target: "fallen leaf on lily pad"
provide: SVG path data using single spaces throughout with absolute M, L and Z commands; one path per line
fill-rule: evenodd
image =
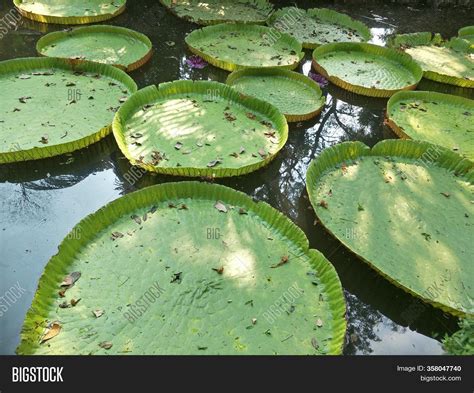
M 220 161 L 222 160 L 216 159 L 218 160 L 214 160 L 208 163 L 207 166 L 208 167 L 214 167 L 222 162 Z
M 61 326 L 59 322 L 55 322 L 51 324 L 41 339 L 41 343 L 43 343 L 53 338 L 59 334 L 61 330 Z
M 60 286 L 65 287 L 63 286 L 70 287 L 81 277 L 81 273 L 79 272 L 72 272 L 64 278 L 62 284 L 61 282 Z
M 80 298 L 76 300 L 77 299 L 72 298 L 74 299 L 71 299 L 70 303 L 72 307 L 74 307 L 78 304 L 81 299 Z
M 225 213 L 227 213 L 228 209 L 227 208 L 221 201 L 217 201 L 215 205 L 213 206 L 219 211 Z
M 239 209 L 239 214 L 242 215 L 247 215 L 248 213 L 246 209 L 242 208 Z
M 142 221 L 141 218 L 136 215 L 132 215 L 131 218 L 132 219 L 139 225 L 141 225 Z
M 104 348 L 102 349 L 108 350 L 113 347 L 113 343 L 109 341 L 102 341 L 104 342 L 99 343 L 99 347 Z
M 120 232 L 113 232 L 110 239 L 115 240 L 119 238 L 123 238 L 125 236 Z
M 276 268 L 281 266 L 285 264 L 289 261 L 289 257 L 287 256 L 282 256 L 279 263 L 276 264 L 271 266 L 271 268 Z

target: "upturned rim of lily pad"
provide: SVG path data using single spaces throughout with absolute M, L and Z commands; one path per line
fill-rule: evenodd
M 406 90 L 414 90 L 422 78 L 423 72 L 420 66 L 407 54 L 396 50 L 367 43 L 351 43 L 346 42 L 342 43 L 336 43 L 321 45 L 313 51 L 312 58 L 312 64 L 314 69 L 320 74 L 337 86 L 354 93 L 367 96 L 387 98 L 399 91 Z M 412 73 L 415 78 L 415 83 L 411 85 L 407 85 L 402 88 L 396 89 L 386 89 L 370 88 L 350 83 L 336 76 L 331 75 L 331 69 L 326 69 L 318 63 L 318 57 L 333 52 L 346 52 L 348 51 L 356 51 L 378 56 L 384 59 L 397 62 L 403 67 Z
M 259 217 L 270 227 L 276 229 L 281 237 L 287 239 L 308 258 L 310 267 L 314 269 L 324 285 L 327 300 L 332 318 L 332 335 L 327 354 L 337 355 L 342 353 L 347 325 L 345 300 L 341 283 L 335 268 L 318 250 L 309 248 L 309 242 L 303 231 L 287 217 L 265 202 L 256 202 L 247 194 L 222 185 L 193 181 L 183 181 L 154 185 L 125 195 L 109 203 L 80 221 L 63 240 L 58 248 L 58 252 L 48 261 L 41 276 L 31 305 L 26 315 L 20 335 L 21 341 L 16 350 L 17 354 L 34 354 L 39 347 L 44 329 L 43 325 L 48 316 L 49 311 L 57 302 L 59 285 L 70 272 L 69 267 L 78 253 L 92 241 L 96 235 L 114 223 L 119 217 L 128 216 L 136 210 L 170 200 L 191 198 L 223 201 L 234 206 L 238 206 Z M 82 233 L 81 237 L 70 235 L 75 233 Z
M 36 51 L 41 56 L 49 57 L 44 52 L 45 47 L 54 44 L 55 42 L 67 40 L 69 37 L 93 34 L 98 33 L 105 33 L 113 35 L 122 35 L 130 39 L 138 40 L 144 44 L 148 49 L 147 53 L 143 56 L 130 64 L 108 64 L 128 72 L 134 71 L 145 64 L 151 59 L 153 52 L 153 46 L 151 40 L 145 35 L 139 32 L 123 27 L 108 25 L 95 25 L 91 26 L 78 27 L 71 30 L 67 30 L 52 32 L 45 35 L 38 40 L 36 44 Z M 78 63 L 89 59 L 84 59 L 68 58 Z M 69 57 L 60 57 L 64 59 Z M 98 63 L 105 64 L 105 63 L 98 62 Z
M 72 24 L 70 25 L 95 23 L 100 22 L 111 19 L 119 15 L 125 11 L 126 7 L 126 0 L 118 0 L 123 3 L 115 12 L 97 15 L 87 16 L 57 16 L 45 14 L 41 14 L 24 10 L 21 6 L 22 6 L 23 0 L 13 0 L 14 5 L 21 15 L 27 18 L 37 22 L 52 24 Z

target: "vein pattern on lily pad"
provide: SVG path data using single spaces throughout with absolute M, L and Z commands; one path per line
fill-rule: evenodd
M 47 58 L 26 58 L 0 62 L 0 88 L 2 92 L 0 99 L 0 163 L 33 160 L 62 154 L 83 148 L 101 139 L 110 133 L 110 126 L 117 109 L 136 89 L 136 85 L 132 79 L 122 71 L 114 67 L 85 61 L 75 65 L 65 59 Z
M 81 24 L 98 22 L 110 19 L 120 14 L 125 10 L 126 0 L 114 0 L 110 1 L 106 0 L 13 0 L 14 4 L 23 16 L 36 21 L 45 23 L 66 24 Z
M 469 42 L 466 40 L 455 38 L 448 42 L 444 42 L 439 34 L 432 35 L 428 32 L 417 33 L 398 35 L 389 40 L 390 46 L 401 49 L 408 54 L 420 65 L 424 72 L 423 76 L 428 79 L 443 83 L 464 87 L 474 88 L 474 54 Z
M 307 175 L 307 189 L 311 202 L 320 221 L 339 241 L 391 282 L 416 297 L 454 315 L 474 315 L 474 287 L 472 283 L 474 252 L 472 245 L 474 210 L 472 199 L 474 188 L 474 163 L 447 149 L 425 142 L 406 140 L 384 140 L 371 149 L 359 142 L 345 142 L 325 150 L 310 165 Z
M 229 86 L 217 82 L 193 81 L 182 80 L 149 87 L 141 90 L 129 99 L 117 114 L 113 124 L 114 135 L 122 151 L 131 162 L 148 170 L 166 174 L 189 176 L 210 176 L 214 177 L 235 176 L 248 173 L 260 168 L 269 163 L 286 142 L 288 134 L 288 126 L 284 115 L 270 104 L 252 97 L 243 97 Z
M 318 84 L 309 78 L 299 73 L 282 69 L 274 68 L 249 68 L 233 72 L 227 79 L 227 83 L 240 92 L 268 102 L 274 105 L 284 114 L 288 121 L 301 121 L 309 119 L 320 113 L 325 103 L 325 99 Z
M 456 96 L 432 92 L 412 91 L 414 92 L 400 92 L 391 97 L 387 105 L 387 123 L 399 137 L 423 140 L 437 144 L 454 151 L 474 161 L 474 101 Z
M 295 38 L 283 33 L 275 34 L 275 30 L 265 26 L 227 23 L 202 28 L 191 32 L 185 39 L 190 51 L 200 56 L 210 64 L 229 71 L 247 67 L 280 67 L 290 69 L 294 69 L 303 57 L 302 46 Z
M 195 23 L 203 25 L 207 25 L 228 22 L 251 23 L 259 23 L 263 25 L 273 9 L 273 5 L 267 0 L 207 0 L 204 2 L 200 0 L 185 0 L 177 2 L 172 0 L 160 0 L 161 3 L 177 16 Z
M 398 91 L 415 89 L 422 76 L 422 71 L 419 65 L 409 56 L 397 51 L 375 45 L 363 43 L 337 43 L 320 46 L 313 51 L 313 66 L 322 75 L 338 86 L 355 93 L 375 97 L 389 97 Z
M 303 232 L 287 218 L 265 203 L 256 203 L 246 195 L 223 186 L 192 182 L 180 182 L 149 187 L 116 200 L 80 222 L 74 229 L 82 234 L 81 240 L 71 236 L 63 241 L 57 254 L 47 264 L 23 327 L 18 354 L 140 354 L 144 355 L 191 354 L 341 354 L 346 329 L 344 296 L 336 271 L 320 252 L 308 248 L 308 242 Z
M 152 42 L 144 35 L 132 30 L 120 27 L 103 25 L 93 26 L 82 27 L 70 30 L 49 33 L 40 39 L 37 43 L 36 48 L 39 54 L 50 57 L 68 58 L 74 60 L 88 60 L 105 64 L 113 65 L 128 71 L 132 71 L 138 68 L 150 59 L 152 52 Z
M 363 23 L 355 20 L 349 16 L 329 9 L 319 9 L 317 8 L 305 10 L 294 7 L 286 7 L 274 12 L 268 22 L 268 25 L 280 31 L 288 34 L 292 36 L 302 44 L 304 48 L 315 48 L 320 45 L 329 43 L 340 42 L 365 42 L 371 39 L 370 29 Z

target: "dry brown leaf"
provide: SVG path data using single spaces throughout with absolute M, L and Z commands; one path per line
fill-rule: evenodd
M 213 206 L 219 211 L 225 213 L 227 213 L 227 208 L 221 201 L 217 201 L 215 205 Z
M 109 341 L 102 341 L 104 342 L 99 343 L 99 347 L 104 348 L 102 349 L 108 350 L 113 347 L 113 343 Z
M 41 343 L 43 343 L 53 338 L 59 334 L 61 330 L 61 326 L 59 322 L 55 322 L 51 324 L 41 339 Z
M 63 281 L 60 285 L 60 286 L 65 287 L 70 287 L 81 277 L 81 273 L 79 272 L 72 272 L 63 279 Z
M 285 264 L 289 261 L 289 257 L 287 256 L 282 256 L 280 262 L 276 264 L 271 266 L 271 268 L 276 268 L 281 266 Z

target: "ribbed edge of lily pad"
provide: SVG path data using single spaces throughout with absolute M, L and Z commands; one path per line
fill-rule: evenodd
M 458 30 L 458 36 L 460 37 L 474 35 L 474 26 L 466 26 Z
M 238 176 L 250 173 L 265 166 L 271 162 L 286 143 L 288 136 L 288 125 L 284 116 L 276 107 L 264 101 L 255 98 L 242 95 L 229 86 L 218 82 L 205 81 L 179 80 L 171 82 L 163 83 L 158 86 L 149 86 L 137 92 L 125 102 L 115 115 L 112 127 L 114 136 L 120 149 L 133 165 L 139 166 L 149 171 L 170 175 L 190 177 L 225 177 Z M 126 142 L 125 133 L 125 124 L 128 118 L 140 107 L 161 98 L 166 99 L 176 95 L 191 94 L 207 95 L 210 90 L 225 98 L 249 109 L 260 113 L 269 119 L 275 126 L 280 138 L 276 152 L 268 156 L 260 162 L 236 168 L 202 167 L 158 167 L 138 161 L 131 155 Z
M 39 57 L 41 58 L 21 58 L 0 62 L 0 77 L 6 74 L 32 71 L 40 69 L 58 69 L 72 71 L 79 71 L 96 73 L 110 77 L 122 84 L 132 93 L 136 92 L 137 86 L 135 82 L 124 72 L 114 67 L 107 65 L 86 61 L 82 61 L 79 63 L 66 59 Z M 67 153 L 84 148 L 100 140 L 110 133 L 111 129 L 110 125 L 102 128 L 96 132 L 83 138 L 67 143 L 25 150 L 11 151 L 4 153 L 0 151 L 0 164 L 22 161 L 34 160 L 51 157 Z
M 268 20 L 267 24 L 278 29 L 278 19 L 283 18 L 289 19 L 288 26 L 290 23 L 297 24 L 299 19 L 304 18 L 317 18 L 327 23 L 336 24 L 355 30 L 360 34 L 364 41 L 369 41 L 371 38 L 371 33 L 369 28 L 363 23 L 354 19 L 347 15 L 330 9 L 322 8 L 314 8 L 306 10 L 300 9 L 296 7 L 285 7 L 274 12 Z M 307 42 L 302 42 L 303 47 L 309 49 L 313 49 L 319 46 L 318 44 Z M 290 19 L 294 17 L 289 17 L 290 13 L 298 13 L 296 21 Z
M 56 24 L 84 24 L 95 23 L 111 19 L 119 15 L 125 11 L 126 7 L 126 0 L 123 1 L 123 5 L 118 8 L 115 12 L 108 14 L 104 14 L 92 16 L 71 16 L 67 17 L 47 15 L 39 14 L 27 11 L 22 8 L 23 0 L 13 0 L 14 5 L 18 10 L 22 16 L 35 21 L 43 23 Z
M 190 16 L 185 15 L 181 15 L 177 12 L 171 6 L 172 0 L 159 0 L 161 4 L 167 8 L 171 13 L 177 17 L 188 21 L 194 23 L 201 25 L 212 25 L 224 23 L 233 23 L 232 19 L 206 19 L 194 18 Z M 273 5 L 267 0 L 252 0 L 247 2 L 261 8 L 260 9 L 264 12 L 268 10 L 268 17 L 272 13 Z M 249 24 L 265 24 L 267 18 L 255 20 L 238 20 L 238 23 Z M 240 0 L 241 3 L 245 1 Z
M 347 90 L 357 94 L 374 97 L 389 97 L 398 91 L 407 90 L 414 90 L 421 79 L 423 74 L 421 67 L 408 55 L 402 52 L 392 49 L 371 44 L 363 43 L 334 43 L 320 46 L 313 51 L 313 60 L 312 64 L 316 71 L 336 85 Z M 412 85 L 408 85 L 400 89 L 383 89 L 369 88 L 352 84 L 343 80 L 338 77 L 330 75 L 330 70 L 327 70 L 318 63 L 318 57 L 336 51 L 358 51 L 386 58 L 391 61 L 397 62 L 402 66 L 410 71 L 415 77 L 416 83 Z
M 261 34 L 268 34 L 272 37 L 272 28 L 264 26 L 238 23 L 224 23 L 216 25 L 204 27 L 193 31 L 185 37 L 185 41 L 190 51 L 195 54 L 201 57 L 210 64 L 228 71 L 234 71 L 236 70 L 250 67 L 235 63 L 217 59 L 201 51 L 194 46 L 195 41 L 210 35 L 218 35 L 219 33 L 232 31 L 245 32 L 253 30 Z M 280 35 L 279 39 L 288 44 L 289 48 L 300 54 L 299 55 L 299 60 L 293 64 L 275 67 L 292 70 L 295 69 L 304 56 L 304 52 L 302 52 L 302 45 L 294 38 L 287 34 L 278 32 Z M 273 67 L 261 67 L 264 68 L 275 68 Z
M 392 129 L 397 136 L 404 139 L 413 139 L 403 131 L 403 130 L 394 120 L 390 118 L 390 114 L 395 106 L 401 101 L 406 100 L 421 100 L 456 105 L 461 105 L 467 107 L 471 107 L 474 111 L 474 101 L 463 97 L 435 92 L 427 91 L 413 91 L 409 92 L 399 92 L 393 95 L 388 101 L 387 106 L 386 119 L 385 123 Z
M 164 201 L 187 198 L 213 200 L 219 200 L 233 205 L 242 207 L 260 217 L 271 227 L 279 231 L 282 237 L 286 238 L 294 244 L 294 255 L 307 255 L 310 261 L 311 267 L 317 271 L 328 297 L 329 306 L 332 313 L 332 340 L 329 346 L 328 354 L 341 354 L 345 336 L 346 326 L 345 314 L 346 308 L 341 284 L 335 269 L 329 261 L 317 250 L 309 249 L 309 243 L 303 231 L 284 215 L 264 202 L 255 202 L 246 194 L 221 185 L 186 181 L 177 183 L 168 183 L 149 187 L 126 195 L 104 206 L 78 223 L 58 247 L 58 253 L 51 258 L 47 264 L 40 279 L 32 304 L 27 313 L 21 332 L 21 341 L 16 351 L 19 354 L 34 354 L 39 345 L 41 335 L 44 330 L 44 323 L 48 316 L 49 310 L 54 306 L 59 286 L 65 275 L 69 273 L 68 268 L 78 253 L 88 244 L 94 240 L 97 234 L 111 225 L 119 218 L 145 206 L 149 206 Z M 81 233 L 81 237 L 70 235 L 74 233 Z
M 469 44 L 460 39 L 453 39 L 447 43 L 443 40 L 440 34 L 433 34 L 429 32 L 418 32 L 420 33 L 401 34 L 390 37 L 387 44 L 389 47 L 404 51 L 410 47 L 423 46 L 444 46 L 460 52 L 470 51 Z M 470 88 L 474 88 L 474 81 L 447 75 L 428 70 L 423 70 L 423 77 L 427 79 L 446 84 Z
M 99 33 L 108 33 L 116 35 L 124 35 L 131 39 L 139 41 L 146 45 L 148 49 L 148 51 L 145 56 L 130 64 L 110 64 L 125 71 L 130 72 L 142 66 L 151 58 L 153 50 L 153 45 L 149 38 L 143 34 L 127 28 L 107 25 L 95 25 L 91 26 L 79 27 L 69 31 L 62 31 L 52 32 L 42 37 L 37 41 L 36 50 L 40 56 L 48 56 L 43 53 L 45 47 L 50 45 L 57 41 L 64 39 L 71 36 L 78 36 L 82 34 Z M 84 59 L 75 59 L 77 62 L 84 61 Z
M 471 47 L 474 46 L 474 26 L 467 26 L 458 30 L 458 37 L 460 38 L 468 41 Z
M 400 140 L 384 140 L 378 143 L 371 149 L 361 142 L 344 142 L 323 150 L 320 156 L 315 159 L 310 163 L 306 176 L 306 188 L 316 215 L 318 201 L 315 186 L 323 175 L 339 164 L 365 156 L 398 157 L 419 160 L 421 166 L 428 156 L 432 165 L 436 165 L 454 173 L 454 176 L 461 176 L 474 185 L 474 163 L 447 149 L 424 141 Z M 382 276 L 390 282 L 404 291 L 444 311 L 457 316 L 466 316 L 465 311 L 454 309 L 442 303 L 428 299 L 419 293 L 407 288 L 353 250 L 344 237 L 338 237 L 321 221 L 327 231 L 360 259 L 369 265 Z M 437 157 L 432 154 L 434 149 L 437 153 Z
M 235 71 L 228 76 L 226 83 L 231 86 L 238 82 L 239 79 L 243 77 L 254 76 L 270 76 L 282 77 L 292 81 L 298 84 L 303 84 L 313 90 L 315 94 L 321 99 L 321 106 L 316 109 L 316 110 L 306 114 L 298 114 L 284 113 L 285 116 L 288 122 L 295 122 L 308 120 L 320 114 L 325 104 L 326 99 L 317 83 L 304 75 L 296 72 L 278 68 L 247 68 L 241 70 Z

